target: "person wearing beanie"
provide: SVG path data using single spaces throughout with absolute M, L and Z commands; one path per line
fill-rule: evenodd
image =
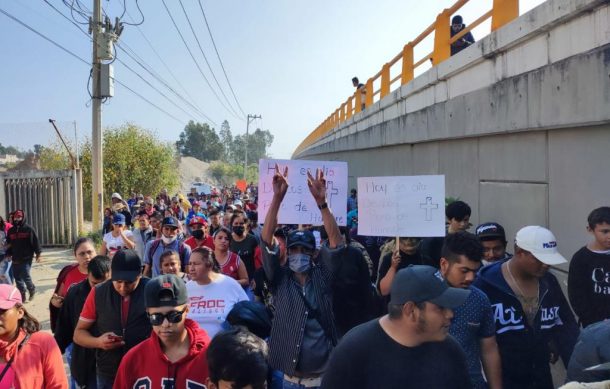
M 21 292 L 22 301 L 26 301 L 26 288 L 29 293 L 29 300 L 32 301 L 36 292 L 36 288 L 32 280 L 30 273 L 34 255 L 38 264 L 41 260 L 41 247 L 35 229 L 25 222 L 25 212 L 19 208 L 13 214 L 13 226 L 8 230 L 7 237 L 7 242 L 8 248 L 5 255 L 12 258 L 12 268 L 17 288 Z
M 475 40 L 471 32 L 469 31 L 451 44 L 451 56 L 456 54 L 473 44 L 474 44 Z M 459 33 L 467 27 L 463 22 L 463 18 L 459 15 L 455 15 L 452 19 L 450 29 L 450 36 L 453 37 Z
M 150 280 L 145 287 L 145 303 L 148 319 L 153 330 L 150 337 L 130 350 L 122 360 L 114 384 L 114 389 L 155 387 L 164 382 L 172 382 L 171 388 L 178 389 L 205 388 L 208 377 L 207 359 L 206 354 L 210 340 L 207 333 L 192 320 L 186 317 L 189 309 L 186 285 L 182 279 L 173 274 L 165 274 Z

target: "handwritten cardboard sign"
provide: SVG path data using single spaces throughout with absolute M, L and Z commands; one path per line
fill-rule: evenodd
M 278 223 L 283 224 L 308 224 L 319 225 L 323 224 L 321 214 L 314 199 L 309 190 L 307 183 L 307 173 L 308 169 L 315 177 L 316 168 L 324 170 L 327 187 L 327 202 L 340 226 L 346 226 L 346 213 L 348 192 L 347 181 L 347 163 L 338 161 L 283 160 L 261 159 L 259 163 L 259 201 L 258 205 L 259 215 L 259 221 L 263 222 L 267 214 L 273 195 L 272 179 L 275 172 L 275 163 L 279 165 L 283 173 L 284 166 L 288 166 L 288 179 L 289 187 L 278 214 Z
M 366 177 L 358 177 L 358 234 L 367 236 L 408 237 L 422 237 L 445 236 L 445 211 L 444 207 L 445 185 L 444 175 L 428 175 L 422 176 Z

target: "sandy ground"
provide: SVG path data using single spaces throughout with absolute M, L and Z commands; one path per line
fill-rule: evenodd
M 75 260 L 71 250 L 62 248 L 43 248 L 42 259 L 40 263 L 34 263 L 32 267 L 32 276 L 37 292 L 33 301 L 26 302 L 25 306 L 28 311 L 40 321 L 44 330 L 50 332 L 49 313 L 49 302 L 55 288 L 57 275 L 64 266 Z

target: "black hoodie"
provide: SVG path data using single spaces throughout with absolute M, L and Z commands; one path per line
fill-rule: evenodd
M 36 232 L 32 227 L 25 223 L 25 212 L 22 210 L 16 210 L 22 212 L 24 216 L 22 221 L 19 225 L 15 224 L 9 229 L 7 236 L 7 242 L 10 246 L 7 251 L 7 255 L 12 255 L 12 259 L 14 263 L 23 263 L 29 261 L 31 261 L 34 255 L 39 256 L 41 252 L 41 249 Z

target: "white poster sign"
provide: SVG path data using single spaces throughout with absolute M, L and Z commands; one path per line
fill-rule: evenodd
M 445 189 L 444 175 L 428 175 L 423 176 L 367 177 L 358 177 L 358 234 L 366 236 L 407 237 L 428 237 L 445 235 L 445 211 L 444 207 Z
M 267 159 L 260 159 L 259 164 L 259 195 L 258 199 L 259 221 L 263 224 L 273 196 L 272 180 L 275 170 L 275 165 L 278 164 L 282 173 L 285 166 L 288 166 L 288 190 L 280 208 L 278 216 L 278 224 L 306 224 L 319 225 L 323 224 L 321 214 L 314 199 L 309 190 L 307 183 L 307 171 L 311 172 L 312 176 L 315 176 L 316 169 L 323 169 L 327 187 L 327 202 L 340 226 L 346 226 L 346 213 L 348 192 L 347 181 L 347 163 L 338 161 L 283 160 Z

